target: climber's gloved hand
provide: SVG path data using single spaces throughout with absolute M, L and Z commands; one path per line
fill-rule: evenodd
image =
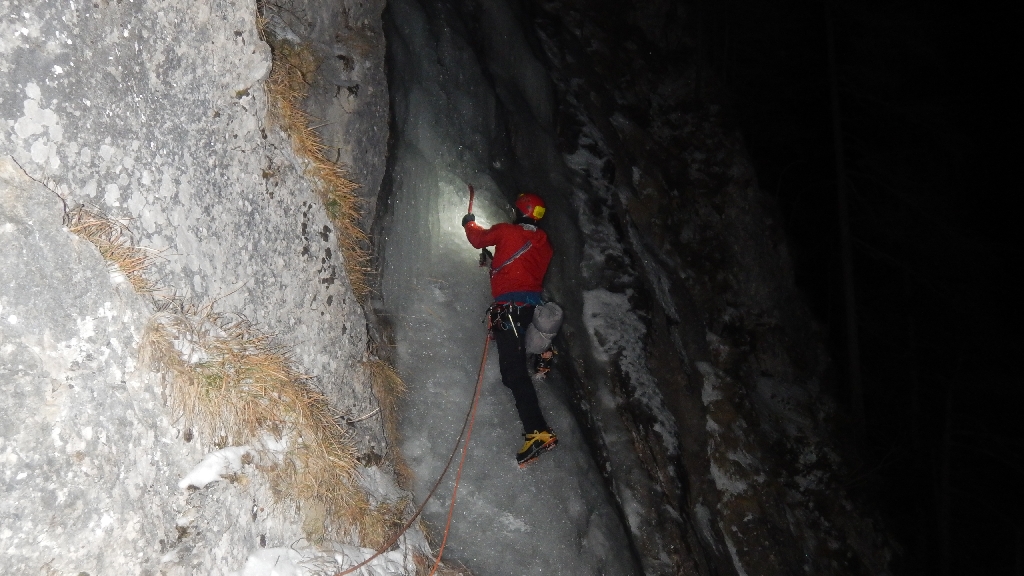
M 468 213 L 463 217 L 462 222 L 462 226 L 464 227 L 470 222 L 475 222 L 475 215 L 471 213 Z

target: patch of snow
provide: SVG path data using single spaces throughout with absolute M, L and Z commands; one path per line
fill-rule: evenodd
M 810 488 L 820 488 L 821 481 L 824 474 L 819 470 L 815 470 L 806 475 L 799 475 L 794 478 L 802 492 Z
M 207 361 L 209 357 L 205 350 L 198 344 L 197 339 L 187 334 L 183 334 L 181 337 L 174 340 L 173 345 L 184 361 L 190 364 L 198 364 Z
M 741 479 L 731 477 L 712 460 L 710 467 L 710 471 L 715 484 L 719 491 L 724 493 L 729 496 L 746 491 L 748 487 L 747 483 Z
M 353 573 L 359 576 L 401 576 L 415 573 L 415 564 L 410 556 L 402 548 L 378 556 L 366 565 Z M 349 569 L 367 560 L 377 552 L 373 549 L 344 545 L 336 545 L 334 557 L 341 570 Z
M 705 406 L 709 406 L 713 402 L 723 398 L 718 387 L 720 383 L 714 367 L 709 362 L 699 361 L 696 364 L 704 379 L 704 385 L 702 389 L 702 400 Z
M 697 523 L 705 542 L 710 544 L 717 549 L 717 540 L 714 536 L 711 523 L 711 513 L 707 506 L 702 503 L 698 503 L 694 508 Z
M 251 448 L 247 446 L 232 446 L 210 453 L 178 483 L 179 488 L 186 489 L 191 486 L 201 489 L 209 484 L 220 480 L 227 475 L 240 472 L 243 464 L 242 460 L 244 455 L 251 453 Z
M 610 262 L 620 262 L 626 259 L 622 244 L 618 240 L 616 231 L 606 218 L 601 218 L 592 212 L 587 194 L 578 187 L 574 189 L 572 199 L 573 207 L 578 213 L 578 224 L 582 235 L 585 239 L 580 269 L 582 278 L 596 278 L 603 273 Z
M 383 501 L 395 501 L 406 495 L 396 484 L 391 474 L 375 466 L 371 467 L 360 467 L 358 478 L 360 484 L 363 488 L 370 495 L 373 505 Z
M 755 464 L 754 460 L 750 455 L 740 449 L 739 451 L 728 452 L 726 456 L 729 459 L 739 463 L 745 467 L 750 468 Z
M 228 576 L 320 576 L 326 574 L 335 574 L 354 567 L 377 553 L 373 549 L 344 545 L 335 545 L 331 553 L 324 553 L 310 546 L 299 546 L 269 548 L 256 550 L 250 554 L 241 570 L 229 573 Z M 399 549 L 377 556 L 365 566 L 351 573 L 355 576 L 405 576 L 415 574 L 415 564 L 403 545 Z
M 603 289 L 584 291 L 583 320 L 600 359 L 606 362 L 617 355 L 619 366 L 627 375 L 633 388 L 634 397 L 645 405 L 656 420 L 653 427 L 660 434 L 669 453 L 674 455 L 678 451 L 677 430 L 672 414 L 666 408 L 656 381 L 648 369 L 645 342 L 646 328 L 633 311 L 625 294 L 613 293 Z
M 736 548 L 734 544 L 725 531 L 723 529 L 723 533 L 725 541 L 733 561 L 734 566 L 739 576 L 747 576 L 738 556 Z
M 261 456 L 269 456 L 279 463 L 284 461 L 284 457 L 289 448 L 288 438 L 285 435 L 279 438 L 268 432 L 264 432 L 261 436 L 259 443 L 260 448 L 259 452 Z
M 498 522 L 505 527 L 507 531 L 509 530 L 521 532 L 526 532 L 530 531 L 528 524 L 522 520 L 506 512 L 505 512 L 499 517 Z
M 250 555 L 242 569 L 238 571 L 230 573 L 229 576 L 313 576 L 314 573 L 303 566 L 303 556 L 298 552 L 289 548 L 270 548 L 257 550 Z

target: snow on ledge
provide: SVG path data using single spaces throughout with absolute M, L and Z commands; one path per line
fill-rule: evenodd
M 318 550 L 306 544 L 290 547 L 279 547 L 254 550 L 248 557 L 244 566 L 239 571 L 231 572 L 226 576 L 317 576 L 336 573 L 352 568 L 375 553 L 372 549 L 343 545 L 335 545 L 333 552 Z M 352 573 L 355 576 L 403 576 L 415 574 L 416 570 L 415 564 L 409 555 L 405 553 L 404 546 L 399 549 L 382 555 Z
M 243 456 L 253 453 L 249 446 L 232 446 L 210 453 L 178 483 L 179 488 L 187 490 L 190 486 L 200 489 L 211 483 L 221 480 L 225 476 L 240 472 L 243 464 Z
M 630 305 L 628 294 L 615 293 L 602 289 L 584 291 L 583 321 L 589 334 L 596 359 L 607 363 L 617 358 L 620 369 L 626 374 L 633 389 L 633 399 L 640 401 L 655 419 L 653 427 L 659 434 L 669 455 L 678 453 L 677 429 L 674 418 L 666 407 L 656 380 L 650 372 L 647 362 L 645 338 L 647 329 Z

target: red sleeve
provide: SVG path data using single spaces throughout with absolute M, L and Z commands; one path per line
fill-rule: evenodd
M 497 224 L 490 228 L 484 228 L 475 222 L 469 222 L 465 227 L 466 236 L 470 243 L 475 248 L 483 248 L 496 245 L 504 235 L 502 230 L 505 224 Z

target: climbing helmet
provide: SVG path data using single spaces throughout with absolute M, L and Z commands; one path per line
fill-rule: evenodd
M 541 219 L 544 215 L 546 211 L 546 207 L 544 202 L 538 195 L 531 193 L 523 193 L 518 196 L 515 202 L 516 208 L 525 216 L 537 220 Z

